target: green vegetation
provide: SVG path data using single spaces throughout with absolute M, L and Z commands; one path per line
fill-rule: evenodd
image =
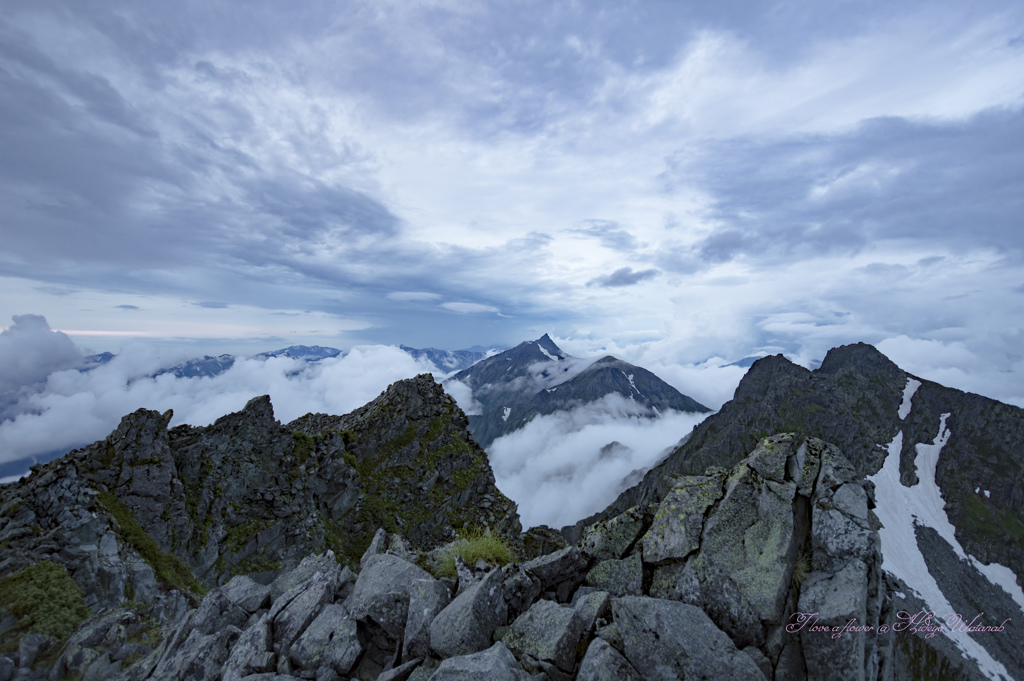
M 310 455 L 316 452 L 316 442 L 313 437 L 305 433 L 298 431 L 292 433 L 294 441 L 293 455 L 298 465 L 304 464 Z
M 460 556 L 466 564 L 473 565 L 480 559 L 491 565 L 501 567 L 513 561 L 515 557 L 511 547 L 500 537 L 474 532 L 451 544 L 445 552 L 439 565 L 434 572 L 436 577 L 456 577 L 455 557 Z
M 234 566 L 230 570 L 230 575 L 235 576 L 245 574 L 278 570 L 282 568 L 283 564 L 281 561 L 273 560 L 265 556 L 255 556 Z
M 63 639 L 75 631 L 81 623 L 91 615 L 85 603 L 83 591 L 68 574 L 63 566 L 49 561 L 42 561 L 0 579 L 0 607 L 20 619 L 13 629 L 13 638 L 9 633 L 3 648 L 7 651 L 16 650 L 20 636 L 31 633 L 37 633 L 57 639 Z
M 177 556 L 163 552 L 155 541 L 135 520 L 130 510 L 111 492 L 103 492 L 98 495 L 98 499 L 114 517 L 120 527 L 122 538 L 135 549 L 151 566 L 159 579 L 170 587 L 202 595 L 208 590 L 198 582 L 186 564 Z
M 273 521 L 265 520 L 250 519 L 241 524 L 231 528 L 227 532 L 225 543 L 226 548 L 235 553 L 245 548 L 254 537 L 260 532 L 274 525 Z
M 1011 511 L 996 507 L 990 503 L 986 503 L 978 494 L 968 493 L 963 499 L 963 511 L 961 519 L 968 536 L 994 542 L 1007 543 L 1013 546 L 1024 548 L 1024 526 Z
M 811 571 L 812 567 L 812 556 L 810 550 L 803 550 L 795 562 L 794 569 L 791 578 L 790 584 L 792 588 L 796 589 L 804 582 Z

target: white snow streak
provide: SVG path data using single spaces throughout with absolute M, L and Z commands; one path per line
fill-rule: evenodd
M 1010 572 L 1010 581 L 1001 571 L 1009 569 L 996 565 L 984 566 L 972 556 L 967 556 L 955 538 L 954 530 L 944 510 L 945 505 L 935 478 L 938 456 L 951 435 L 945 424 L 949 414 L 940 417 L 939 433 L 932 444 L 917 444 L 915 463 L 919 482 L 909 489 L 901 483 L 899 465 L 904 433 L 899 432 L 887 448 L 888 453 L 882 468 L 877 474 L 868 477 L 876 486 L 876 512 L 883 526 L 879 532 L 882 545 L 883 569 L 898 577 L 911 587 L 937 617 L 943 620 L 955 611 L 930 573 L 918 546 L 914 530 L 914 524 L 931 527 L 947 541 L 961 558 L 968 560 L 994 583 L 1005 589 L 1024 610 L 1024 595 Z M 976 660 L 982 672 L 992 679 L 1011 679 L 1004 666 L 993 658 L 983 646 L 964 631 L 954 632 L 943 626 L 942 632 L 967 655 Z M 910 398 L 919 383 L 911 379 L 904 394 L 904 404 L 900 407 L 901 419 L 910 412 Z M 971 615 L 960 613 L 969 619 Z
M 916 391 L 921 386 L 921 382 L 909 377 L 904 390 L 902 401 L 898 413 L 900 419 L 905 420 L 912 408 L 912 398 Z
M 503 415 L 502 417 L 503 421 L 507 421 L 512 411 L 513 410 L 509 407 L 504 407 L 503 410 Z
M 549 352 L 541 345 L 537 343 L 537 348 L 552 361 L 559 361 L 557 357 L 553 355 Z
M 636 388 L 634 381 L 634 374 L 626 374 L 623 370 L 623 374 L 627 379 L 632 389 L 639 395 L 643 397 L 642 393 Z M 631 397 L 632 400 L 632 396 Z

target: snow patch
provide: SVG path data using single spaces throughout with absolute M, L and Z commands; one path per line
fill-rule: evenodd
M 634 374 L 626 374 L 623 370 L 623 374 L 627 379 L 631 387 L 639 396 L 643 397 L 642 393 L 636 388 L 634 381 Z M 630 396 L 632 400 L 632 395 L 630 395 Z
M 548 351 L 541 345 L 537 343 L 537 348 L 546 356 L 553 361 L 559 361 L 559 358 L 553 355 Z
M 876 485 L 877 506 L 875 511 L 883 526 L 879 531 L 882 547 L 883 569 L 901 579 L 916 592 L 930 610 L 943 620 L 955 611 L 931 574 L 917 544 L 914 528 L 915 524 L 930 527 L 948 542 L 960 558 L 968 560 L 994 584 L 1005 589 L 1024 611 L 1024 595 L 1009 569 L 995 564 L 986 566 L 972 556 L 968 556 L 955 538 L 954 530 L 944 510 L 945 503 L 935 479 L 937 463 L 942 448 L 949 441 L 950 431 L 945 426 L 949 413 L 940 416 L 939 432 L 932 444 L 917 444 L 915 462 L 919 482 L 908 489 L 900 481 L 900 455 L 903 443 L 903 432 L 899 431 L 887 448 L 888 452 L 883 467 L 875 475 L 867 477 Z M 977 661 L 982 672 L 991 679 L 1010 678 L 1004 666 L 993 658 L 983 646 L 964 631 L 954 632 L 943 626 L 942 632 L 956 644 L 962 652 Z M 903 402 L 908 405 L 914 390 L 909 383 Z
M 983 493 L 986 498 L 990 498 L 990 492 L 989 490 L 985 490 Z
M 506 422 L 510 415 L 512 411 L 513 410 L 509 407 L 504 407 L 503 409 L 503 413 L 502 420 Z
M 898 411 L 899 418 L 904 421 L 912 409 L 912 398 L 916 391 L 921 386 L 921 382 L 909 377 L 903 393 L 902 401 Z

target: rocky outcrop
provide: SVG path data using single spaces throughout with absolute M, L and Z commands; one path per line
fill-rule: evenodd
M 285 427 L 276 421 L 268 397 L 253 398 L 242 411 L 225 416 L 206 428 L 184 426 L 168 429 L 171 414 L 141 409 L 127 416 L 108 438 L 35 469 L 29 477 L 0 489 L 0 579 L 44 562 L 60 565 L 82 591 L 83 605 L 95 614 L 127 603 L 160 626 L 171 625 L 212 587 L 235 584 L 231 577 L 248 575 L 265 584 L 298 565 L 310 554 L 330 551 L 337 561 L 356 569 L 375 532 L 382 528 L 404 535 L 395 542 L 406 546 L 406 556 L 447 543 L 461 531 L 491 531 L 517 545 L 521 529 L 515 505 L 497 490 L 487 457 L 467 433 L 465 416 L 428 374 L 391 385 L 376 401 L 348 416 L 309 415 Z M 0 646 L 22 640 L 16 617 L 8 616 L 8 625 L 0 624 Z M 283 594 L 247 593 L 250 602 Z M 292 580 L 304 583 L 310 574 L 292 570 Z
M 354 573 L 330 552 L 308 556 L 264 586 L 247 576 L 237 576 L 176 613 L 161 627 L 134 608 L 111 607 L 90 618 L 66 641 L 46 640 L 0 660 L 45 679 L 75 675 L 133 681 L 149 679 L 465 679 L 481 677 L 514 679 L 817 679 L 821 678 L 898 679 L 893 660 L 899 653 L 892 634 L 878 634 L 880 619 L 891 609 L 893 596 L 881 576 L 878 534 L 866 485 L 836 446 L 783 433 L 763 440 L 748 457 L 730 469 L 712 469 L 700 476 L 679 476 L 661 504 L 632 510 L 589 527 L 580 543 L 504 568 L 457 563 L 457 581 L 437 578 L 415 563 L 430 563 L 401 537 L 378 531 Z M 821 634 L 819 627 L 848 627 L 853 620 L 860 627 L 839 638 Z M 37 650 L 53 650 L 42 665 Z

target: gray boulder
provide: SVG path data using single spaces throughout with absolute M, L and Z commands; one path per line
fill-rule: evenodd
M 583 584 L 606 591 L 615 596 L 642 596 L 643 569 L 640 553 L 635 553 L 624 559 L 611 559 L 600 562 L 587 573 Z
M 576 677 L 577 681 L 644 681 L 637 670 L 630 664 L 626 658 L 601 638 L 596 638 L 590 644 L 584 656 Z
M 574 546 L 570 546 L 550 554 L 536 558 L 525 563 L 523 567 L 539 579 L 544 592 L 553 591 L 560 602 L 568 602 L 576 589 L 584 580 L 588 562 L 585 556 Z
M 577 648 L 587 626 L 582 618 L 573 608 L 559 605 L 550 601 L 543 600 L 537 602 L 511 625 L 501 641 L 518 658 L 528 655 L 534 659 L 552 663 L 565 672 L 571 672 L 575 664 Z
M 502 571 L 494 568 L 485 579 L 457 597 L 434 618 L 429 627 L 430 642 L 431 648 L 444 658 L 471 654 L 488 648 L 491 644 L 492 636 L 496 628 L 506 624 L 507 610 L 502 591 Z
M 331 604 L 326 606 L 289 649 L 289 658 L 299 669 L 314 670 L 327 666 L 339 674 L 348 674 L 356 663 L 363 649 L 358 637 L 356 623 L 341 604 Z
M 612 600 L 613 613 L 622 637 L 625 656 L 646 681 L 675 681 L 692 678 L 710 681 L 764 681 L 763 675 L 751 658 L 741 652 L 724 632 L 720 630 L 702 610 L 690 604 L 646 597 L 625 597 Z
M 585 554 L 598 561 L 623 558 L 637 540 L 643 530 L 644 522 L 643 514 L 638 507 L 634 507 L 619 515 L 594 524 L 586 530 L 580 542 L 580 548 Z
M 642 540 L 644 561 L 656 565 L 684 559 L 699 548 L 707 509 L 719 500 L 724 493 L 723 486 L 726 471 L 719 469 L 715 475 L 686 477 L 681 478 L 660 504 L 650 528 Z
M 499 641 L 485 651 L 445 659 L 430 678 L 430 681 L 479 681 L 483 679 L 490 681 L 529 681 L 532 677 L 520 667 L 512 653 Z

